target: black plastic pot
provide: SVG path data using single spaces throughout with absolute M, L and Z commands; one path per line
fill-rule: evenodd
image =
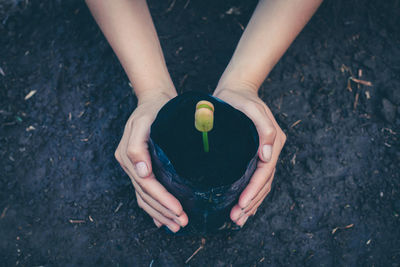
M 237 203 L 240 194 L 248 183 L 256 167 L 258 144 L 258 136 L 255 126 L 248 117 L 228 104 L 210 95 L 198 92 L 187 92 L 169 101 L 159 112 L 151 128 L 149 147 L 152 159 L 153 172 L 162 185 L 180 201 L 189 218 L 189 224 L 184 229 L 188 231 L 202 233 L 215 231 L 225 227 L 230 220 L 229 216 L 231 208 Z M 194 128 L 194 116 L 196 104 L 201 100 L 211 101 L 215 108 L 213 129 L 208 133 L 210 150 L 208 153 L 204 152 L 201 133 Z

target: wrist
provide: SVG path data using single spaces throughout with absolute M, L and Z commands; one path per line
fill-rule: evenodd
M 165 98 L 171 99 L 177 96 L 177 94 L 176 90 L 174 86 L 168 85 L 170 86 L 163 86 L 148 88 L 144 89 L 143 87 L 141 90 L 134 90 L 139 103 L 154 100 L 160 97 Z
M 253 93 L 257 95 L 259 87 L 255 84 L 251 82 L 244 80 L 237 79 L 225 80 L 222 78 L 218 84 L 217 87 L 214 92 L 214 95 L 217 96 L 222 92 L 226 90 L 228 90 L 236 92 L 246 92 Z

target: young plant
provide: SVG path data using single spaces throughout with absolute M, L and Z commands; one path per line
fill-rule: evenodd
M 196 105 L 195 120 L 195 128 L 202 133 L 204 152 L 209 152 L 208 132 L 212 130 L 213 126 L 214 116 L 214 107 L 212 103 L 208 101 L 202 100 L 203 101 L 199 101 Z

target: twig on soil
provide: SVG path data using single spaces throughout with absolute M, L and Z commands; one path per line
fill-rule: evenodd
M 355 99 L 353 105 L 353 110 L 356 110 L 358 103 L 359 96 L 359 92 L 357 92 L 355 96 Z
M 195 252 L 194 250 L 194 252 L 185 262 L 186 265 L 200 250 L 204 248 L 206 240 L 204 239 L 206 238 L 202 238 L 201 240 L 201 244 L 198 249 L 197 248 Z
M 239 21 L 235 19 L 236 23 L 238 24 L 242 31 L 246 30 L 245 29 L 245 28 Z
M 293 164 L 291 165 L 295 165 L 296 163 L 296 153 L 295 153 L 290 162 Z
M 179 83 L 179 88 L 183 88 L 182 87 L 188 77 L 188 74 L 185 74 L 182 78 Z
M 292 128 L 299 124 L 302 120 L 299 120 L 295 122 L 289 127 Z
M 354 227 L 354 224 L 349 224 L 349 225 L 342 227 L 337 227 L 332 230 L 332 234 L 335 234 L 336 231 L 340 229 L 348 229 Z
M 176 2 L 176 0 L 173 0 L 169 7 L 166 9 L 165 13 L 166 13 L 170 12 L 173 8 Z
M 0 219 L 3 219 L 4 218 L 9 207 L 10 206 L 8 206 L 4 208 L 0 216 Z
M 85 138 L 83 138 L 79 139 L 83 142 L 85 142 L 89 141 L 90 137 L 91 139 L 92 134 L 89 135 L 89 137 Z
M 120 202 L 114 212 L 115 213 L 117 213 L 122 206 L 123 204 L 124 203 Z
M 278 106 L 277 105 L 279 111 L 281 109 L 281 107 L 283 100 L 283 95 L 281 95 L 279 99 Z
M 352 92 L 351 83 L 350 79 L 348 79 L 347 86 L 348 91 Z
M 190 0 L 186 0 L 188 1 L 186 2 L 183 9 L 186 9 L 188 6 L 190 2 Z
M 86 223 L 85 222 L 85 220 L 77 220 L 71 219 L 68 221 L 72 224 Z
M 391 134 L 395 135 L 398 134 L 391 129 L 389 128 L 382 128 L 381 132 L 382 130 L 382 132 L 386 130 L 387 131 Z
M 31 125 L 25 129 L 27 130 L 25 131 L 29 132 L 37 129 L 33 126 Z
M 345 71 L 349 72 L 352 77 L 353 75 L 351 71 L 350 68 L 343 64 L 341 66 L 341 72 L 344 73 Z
M 25 96 L 24 100 L 27 100 L 33 96 L 37 91 L 36 90 L 32 90 Z
M 389 147 L 393 147 L 391 145 L 386 142 L 384 142 L 384 144 L 385 146 L 391 148 Z
M 355 78 L 351 76 L 350 75 L 349 80 L 350 80 L 356 83 L 371 87 L 372 86 L 373 86 L 371 82 L 369 81 L 367 81 Z

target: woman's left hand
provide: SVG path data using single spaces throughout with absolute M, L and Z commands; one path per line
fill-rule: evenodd
M 230 217 L 237 225 L 242 227 L 246 222 L 249 216 L 254 215 L 261 204 L 270 191 L 275 171 L 275 167 L 280 153 L 286 141 L 286 136 L 275 120 L 273 115 L 267 106 L 258 96 L 257 91 L 250 87 L 245 86 L 241 86 L 237 88 L 217 88 L 214 95 L 244 113 L 252 120 L 256 127 L 259 137 L 259 148 L 258 152 L 259 158 L 256 169 L 248 185 L 241 194 L 238 203 L 231 209 Z

